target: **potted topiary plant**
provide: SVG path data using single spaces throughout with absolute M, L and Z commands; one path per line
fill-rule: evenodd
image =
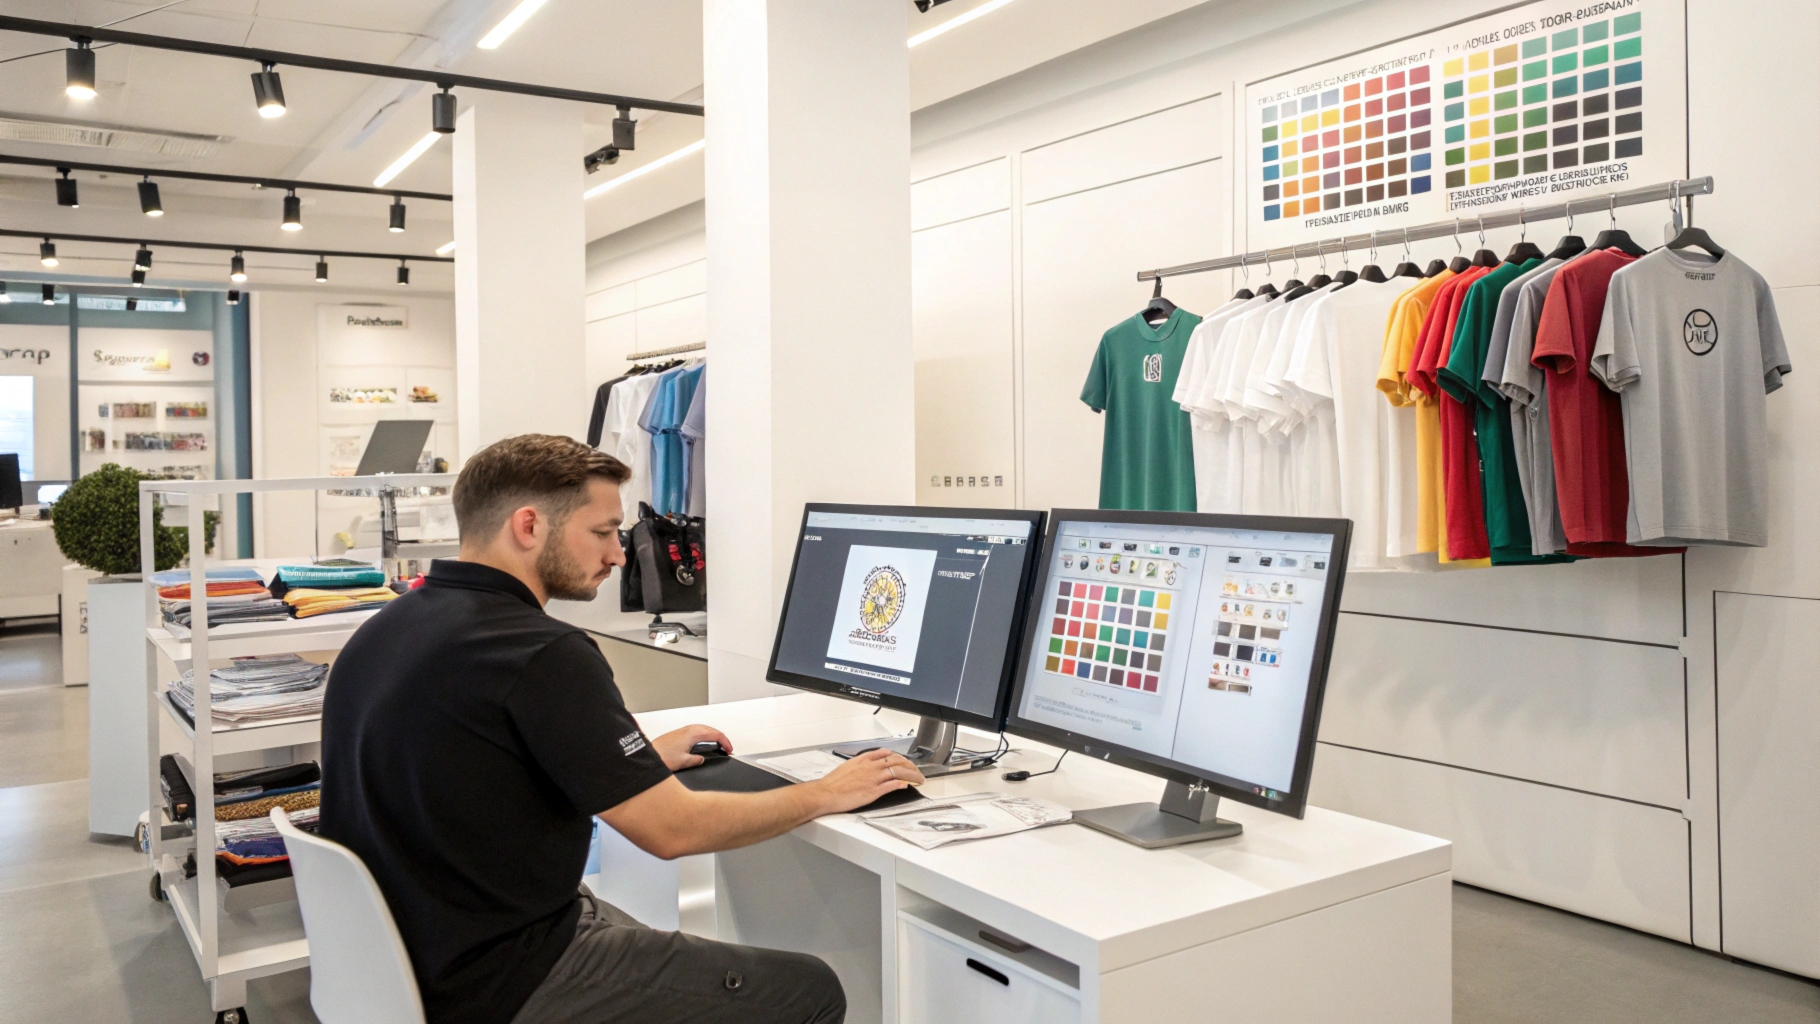
M 139 482 L 149 478 L 137 471 L 110 463 L 72 483 L 52 508 L 54 536 L 61 551 L 73 561 L 103 575 L 126 575 L 140 573 Z M 185 531 L 162 525 L 163 509 L 153 506 L 155 568 L 160 571 L 177 565 L 187 553 Z

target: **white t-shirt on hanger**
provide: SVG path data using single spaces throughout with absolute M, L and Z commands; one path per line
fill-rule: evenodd
M 627 524 L 635 523 L 638 518 L 638 502 L 653 502 L 652 479 L 652 436 L 639 427 L 638 421 L 661 374 L 649 373 L 627 379 L 616 385 L 609 399 L 609 405 L 604 424 L 602 450 L 609 450 L 632 470 L 632 477 L 621 487 L 622 503 Z

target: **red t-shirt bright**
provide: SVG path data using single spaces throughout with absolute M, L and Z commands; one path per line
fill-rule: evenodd
M 1490 550 L 1483 509 L 1483 497 L 1475 435 L 1475 410 L 1463 404 L 1437 385 L 1442 453 L 1443 492 L 1446 505 L 1446 524 L 1449 556 L 1456 560 L 1489 558 Z M 1464 303 L 1474 282 L 1492 271 L 1493 267 L 1472 267 L 1457 279 L 1463 283 L 1450 295 L 1444 329 L 1434 354 L 1435 366 L 1430 379 L 1448 362 Z
M 1650 555 L 1677 552 L 1685 548 L 1634 548 L 1625 544 L 1629 493 L 1621 399 L 1591 375 L 1589 365 L 1604 311 L 1609 282 L 1615 272 L 1636 258 L 1609 248 L 1573 259 L 1558 271 L 1546 297 L 1539 320 L 1532 363 L 1545 372 L 1558 504 L 1570 554 L 1600 556 Z

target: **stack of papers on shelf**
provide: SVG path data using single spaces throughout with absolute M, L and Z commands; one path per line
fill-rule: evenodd
M 926 850 L 964 841 L 989 838 L 1072 821 L 1072 812 L 1066 807 L 1041 799 L 992 793 L 976 793 L 941 801 L 929 801 L 865 812 L 857 815 L 867 823 Z
M 235 658 L 231 664 L 211 671 L 211 697 L 214 719 L 219 722 L 249 724 L 320 714 L 329 666 L 308 661 L 296 654 Z M 169 685 L 170 699 L 194 723 L 193 668 Z

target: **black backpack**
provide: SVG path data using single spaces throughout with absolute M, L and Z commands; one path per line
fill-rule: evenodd
M 639 521 L 628 531 L 621 531 L 621 541 L 627 552 L 627 564 L 621 572 L 621 608 L 627 611 L 641 610 L 653 614 L 702 611 L 706 608 L 705 530 L 703 518 L 672 514 L 659 517 L 646 502 L 639 502 Z

